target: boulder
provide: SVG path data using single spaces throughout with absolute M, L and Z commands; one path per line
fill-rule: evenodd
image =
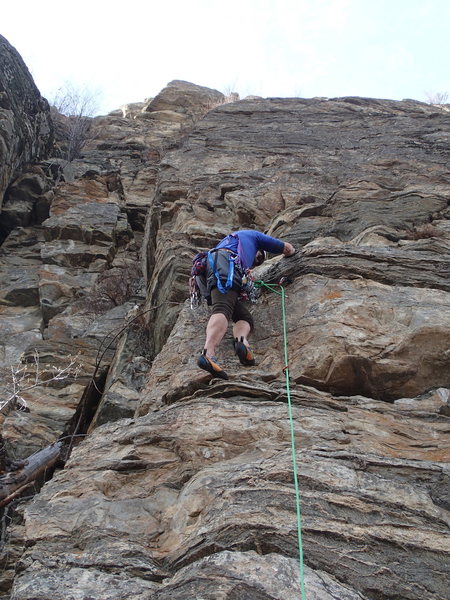
M 143 111 L 151 113 L 163 111 L 166 116 L 172 113 L 177 114 L 167 120 L 175 119 L 176 115 L 181 115 L 186 119 L 191 119 L 196 120 L 208 111 L 224 102 L 225 98 L 224 94 L 216 90 L 186 82 L 186 81 L 175 80 L 170 83 L 144 107 Z

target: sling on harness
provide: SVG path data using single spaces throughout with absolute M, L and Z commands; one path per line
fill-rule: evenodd
M 198 307 L 201 303 L 201 298 L 207 298 L 208 294 L 206 280 L 206 265 L 208 252 L 202 251 L 195 255 L 192 261 L 191 274 L 189 281 L 189 289 L 191 309 Z

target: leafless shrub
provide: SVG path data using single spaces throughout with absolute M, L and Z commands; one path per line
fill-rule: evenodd
M 423 239 L 428 238 L 443 237 L 444 233 L 431 223 L 426 223 L 426 224 L 415 226 L 412 231 L 407 232 L 406 239 L 415 240 Z
M 51 103 L 61 114 L 68 116 L 77 117 L 81 116 L 92 117 L 96 114 L 98 107 L 99 92 L 90 89 L 86 87 L 82 88 L 76 86 L 69 82 L 67 82 L 57 90 Z
M 84 298 L 77 303 L 82 310 L 96 314 L 100 314 L 105 312 L 116 306 L 120 306 L 130 300 L 133 295 L 137 292 L 140 286 L 142 278 L 142 273 L 137 257 L 136 262 L 128 265 L 113 268 L 101 274 L 97 280 L 93 290 Z
M 22 358 L 22 362 L 8 367 L 4 366 L 0 369 L 1 384 L 0 389 L 0 426 L 2 426 L 8 413 L 13 410 L 18 410 L 29 412 L 28 404 L 26 398 L 37 387 L 47 386 L 51 384 L 56 385 L 65 380 L 73 381 L 77 379 L 82 366 L 79 360 L 79 355 L 65 357 L 60 365 L 41 365 L 39 351 L 35 350 Z M 6 471 L 15 470 L 23 466 L 23 462 L 9 458 L 0 429 L 0 474 Z
M 228 85 L 223 92 L 224 96 L 225 96 L 223 104 L 228 103 L 239 101 L 240 99 L 239 93 L 237 93 L 234 89 L 234 85 Z
M 68 356 L 64 365 L 46 365 L 42 367 L 38 351 L 35 349 L 32 355 L 19 364 L 10 366 L 7 372 L 4 368 L 3 386 L 0 395 L 0 413 L 6 415 L 11 409 L 15 408 L 21 410 L 27 411 L 28 407 L 25 396 L 29 391 L 39 386 L 45 386 L 53 382 L 65 380 L 69 378 L 77 379 L 81 366 L 78 359 L 78 355 L 74 357 Z
M 240 98 L 238 93 L 233 91 L 230 89 L 225 91 L 222 99 L 218 100 L 212 100 L 207 103 L 203 112 L 204 115 L 211 110 L 217 107 L 222 105 L 239 101 Z
M 432 104 L 439 105 L 443 105 L 447 103 L 449 98 L 449 93 L 447 92 L 437 92 L 435 93 L 426 93 L 427 98 L 429 103 Z
M 98 93 L 92 91 L 87 88 L 82 89 L 78 88 L 71 84 L 67 83 L 57 91 L 51 103 L 54 120 L 58 122 L 60 135 L 65 145 L 65 158 L 70 162 L 81 155 L 81 151 L 89 139 L 92 126 L 92 117 L 96 114 L 98 106 Z

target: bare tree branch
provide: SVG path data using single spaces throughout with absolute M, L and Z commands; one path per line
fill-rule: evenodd
M 58 441 L 31 455 L 25 462 L 23 468 L 6 474 L 0 477 L 0 507 L 4 506 L 10 502 L 33 483 L 47 469 L 54 465 L 59 458 L 63 443 L 62 441 Z
M 74 357 L 68 356 L 68 361 L 67 365 L 60 367 L 53 365 L 49 368 L 43 370 L 40 365 L 39 354 L 35 348 L 33 355 L 32 365 L 30 373 L 30 363 L 10 367 L 10 382 L 6 381 L 6 399 L 0 399 L 0 414 L 5 415 L 13 408 L 24 410 L 28 409 L 24 394 L 37 387 L 49 385 L 51 382 L 64 380 L 69 377 L 77 377 L 82 366 L 78 361 L 79 355 Z M 0 420 L 0 425 L 4 418 Z
M 431 93 L 427 92 L 426 94 L 429 104 L 443 105 L 447 103 L 449 98 L 449 96 L 448 92 L 441 92 Z
M 79 88 L 70 83 L 67 83 L 58 90 L 50 103 L 53 109 L 53 116 L 60 125 L 66 145 L 66 157 L 69 162 L 79 157 L 84 146 L 90 138 L 90 133 L 92 122 L 92 117 L 96 114 L 98 107 L 98 100 L 99 92 L 95 92 L 86 87 L 84 88 Z

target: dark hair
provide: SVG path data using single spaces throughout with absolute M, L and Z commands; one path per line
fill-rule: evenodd
M 265 261 L 267 257 L 267 253 L 263 250 L 258 250 L 256 253 L 254 261 L 252 267 L 260 266 Z

